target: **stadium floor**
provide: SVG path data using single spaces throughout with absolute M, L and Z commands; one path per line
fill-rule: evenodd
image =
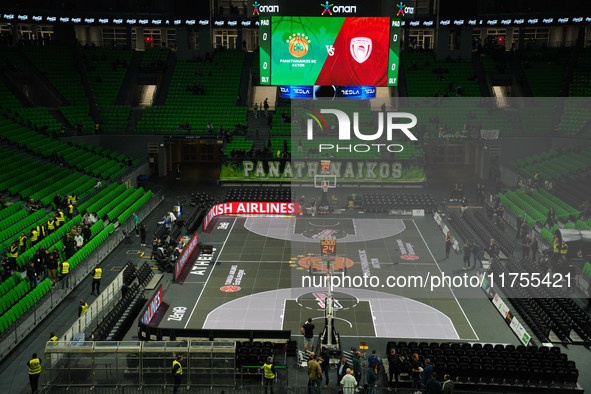
M 323 275 L 310 276 L 310 264 L 320 270 L 322 265 L 311 255 L 319 253 L 319 235 L 325 233 L 337 234 L 337 258 L 336 262 L 337 278 L 340 273 L 349 278 L 356 278 L 350 286 L 335 288 L 337 330 L 342 337 L 373 338 L 394 338 L 452 340 L 474 340 L 478 339 L 456 298 L 449 288 L 436 289 L 408 287 L 389 287 L 387 277 L 436 276 L 441 272 L 413 219 L 314 218 L 306 216 L 298 217 L 240 217 L 222 216 L 213 221 L 211 233 L 201 234 L 200 242 L 215 247 L 213 262 L 204 267 L 198 259 L 178 283 L 173 283 L 166 293 L 163 301 L 169 308 L 182 306 L 188 309 L 180 321 L 163 318 L 154 324 L 166 328 L 273 330 L 290 330 L 298 336 L 301 324 L 310 316 L 316 323 L 323 321 L 326 289 L 322 284 Z M 363 284 L 363 276 L 373 277 L 372 284 Z M 424 224 L 429 221 L 436 225 L 432 218 L 423 218 Z
M 32 353 L 43 353 L 48 333 L 53 330 L 60 336 L 77 320 L 77 302 L 81 298 L 91 302 L 89 277 L 71 293 L 67 300 L 63 303 L 38 327 L 0 364 L 0 380 L 4 392 L 17 393 L 21 394 L 30 392 L 25 366 Z M 481 343 L 507 343 L 518 344 L 517 339 L 479 289 L 462 289 L 453 290 L 457 303 L 464 312 Z M 174 205 L 180 201 L 187 200 L 187 196 L 194 192 L 203 192 L 218 196 L 222 201 L 228 188 L 216 186 L 217 177 L 208 175 L 207 170 L 182 173 L 182 181 L 176 181 L 172 174 L 167 177 L 149 180 L 164 187 L 165 201 L 144 221 L 149 231 L 153 231 L 156 223 Z M 470 169 L 465 167 L 428 169 L 428 189 L 404 190 L 409 193 L 420 192 L 433 193 L 437 201 L 443 201 L 448 195 L 450 183 L 465 183 L 469 195 L 472 186 L 482 181 L 474 174 L 470 174 Z M 413 220 L 427 242 L 428 247 L 441 270 L 450 274 L 463 274 L 461 256 L 451 255 L 449 259 L 445 259 L 443 236 L 430 217 Z M 139 238 L 132 237 L 132 244 L 121 244 L 101 263 L 105 274 L 104 288 L 109 277 L 114 278 L 116 274 L 116 267 L 120 267 L 129 260 L 139 264 L 149 260 L 140 258 L 137 252 L 144 249 L 139 247 Z M 572 346 L 568 348 L 561 346 L 562 350 L 580 365 L 586 365 L 590 351 L 580 346 Z M 364 336 L 342 337 L 343 348 L 358 347 Z M 374 338 L 368 337 L 370 349 L 385 349 L 388 338 Z M 297 369 L 294 375 L 290 372 L 290 384 L 305 385 L 308 379 Z M 583 388 L 591 388 L 591 376 L 582 373 L 578 381 Z M 352 218 L 354 216 L 373 219 L 379 216 L 351 212 L 343 216 Z M 343 188 L 333 190 L 339 198 L 345 198 L 352 190 Z M 291 318 L 293 322 L 297 321 L 298 327 L 290 327 L 293 332 L 298 330 L 302 315 L 298 315 Z M 133 328 L 124 340 L 137 340 L 137 333 Z M 298 196 L 302 192 L 308 196 L 318 191 L 297 189 Z M 172 279 L 170 274 L 166 274 L 161 283 L 167 285 Z M 403 190 L 390 189 L 383 192 L 398 192 Z M 509 235 L 515 233 L 510 229 L 506 230 Z M 491 182 L 487 182 L 488 187 L 492 187 Z M 222 262 L 222 266 L 231 264 Z M 374 192 L 382 192 L 378 188 Z

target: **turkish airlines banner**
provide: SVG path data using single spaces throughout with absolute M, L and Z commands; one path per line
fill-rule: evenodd
M 198 233 L 196 232 L 192 239 L 182 252 L 180 256 L 175 265 L 175 270 L 174 277 L 177 281 L 181 272 L 198 244 Z
M 233 202 L 231 203 L 225 203 L 214 205 L 210 210 L 204 219 L 203 226 L 204 231 L 208 226 L 212 219 L 219 215 L 232 214 L 299 214 L 301 211 L 299 203 L 287 202 Z

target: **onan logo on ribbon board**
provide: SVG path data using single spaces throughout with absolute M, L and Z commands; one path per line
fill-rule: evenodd
M 323 2 L 319 5 L 324 8 L 321 14 L 322 16 L 327 15 L 333 15 L 333 13 L 355 14 L 356 12 L 356 6 L 346 5 L 336 5 L 332 4 L 328 1 Z
M 252 6 L 254 7 L 252 15 L 260 15 L 260 13 L 279 13 L 279 5 L 263 5 L 257 2 L 256 0 Z

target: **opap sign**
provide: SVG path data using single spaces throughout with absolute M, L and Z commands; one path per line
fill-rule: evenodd
M 153 297 L 148 306 L 141 319 L 142 323 L 149 324 L 153 318 L 156 312 L 160 306 L 162 302 L 163 294 L 163 289 L 162 284 Z

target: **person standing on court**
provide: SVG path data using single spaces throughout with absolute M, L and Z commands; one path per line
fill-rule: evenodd
M 102 274 L 102 269 L 97 265 L 93 271 L 91 272 L 92 276 L 92 287 L 91 294 L 94 294 L 95 290 L 95 286 L 96 288 L 96 295 L 98 296 L 100 292 L 100 285 Z
M 343 394 L 354 394 L 355 390 L 356 385 L 357 387 L 357 382 L 353 375 L 353 371 L 349 368 L 346 368 L 346 373 L 340 381 L 339 385 L 340 385 L 341 388 L 342 386 Z
M 524 259 L 529 256 L 529 253 L 531 245 L 531 241 L 529 235 L 530 234 L 526 234 L 522 241 L 522 259 Z
M 36 393 L 38 390 L 38 384 L 41 371 L 41 360 L 38 358 L 36 353 L 33 353 L 31 360 L 26 363 L 29 368 L 29 380 L 32 394 Z
M 539 249 L 539 244 L 537 239 L 535 235 L 534 234 L 533 239 L 531 245 L 532 260 L 535 262 L 536 260 L 536 254 L 538 253 Z
M 477 242 L 474 242 L 472 246 L 471 250 L 473 257 L 473 264 L 475 268 L 476 266 L 476 261 L 478 260 L 480 263 L 480 267 L 484 267 L 483 266 L 481 258 L 481 252 L 480 247 Z
M 429 376 L 429 377 L 425 385 L 425 394 L 442 394 L 441 385 L 437 379 L 437 374 L 433 371 Z
M 341 381 L 347 373 L 348 369 L 349 371 L 349 366 L 347 362 L 346 358 L 342 357 L 340 362 L 337 366 L 337 386 L 339 386 Z
M 274 357 L 268 356 L 266 362 L 263 366 L 264 376 L 264 380 L 265 394 L 267 394 L 267 387 L 270 387 L 270 394 L 273 394 L 273 387 L 274 381 L 276 374 L 275 369 L 273 365 L 273 358 Z
M 300 330 L 301 332 L 304 336 L 304 351 L 306 351 L 309 344 L 311 353 L 313 351 L 314 343 L 314 336 L 313 331 L 315 327 L 312 323 L 312 318 L 308 318 L 306 322 L 303 325 Z
M 374 360 L 370 366 L 369 367 L 367 373 L 367 381 L 368 389 L 367 394 L 375 394 L 375 389 L 378 377 L 378 362 Z
M 88 310 L 89 306 L 87 303 L 86 303 L 81 299 L 79 302 L 78 316 L 80 317 Z
M 468 201 L 466 197 L 464 196 L 460 203 L 461 209 L 461 213 L 460 217 L 464 217 L 463 216 L 468 207 Z
M 425 366 L 422 375 L 422 381 L 421 383 L 423 388 L 426 387 L 427 383 L 431 378 L 432 372 L 433 374 L 434 367 L 432 363 L 430 358 L 426 358 L 425 361 Z
M 377 356 L 377 352 L 374 348 L 374 350 L 372 350 L 372 354 L 368 357 L 368 365 L 371 366 L 374 361 L 378 363 L 378 367 L 380 367 L 382 363 L 381 359 Z
M 420 375 L 423 370 L 421 363 L 419 361 L 419 357 L 417 353 L 414 353 L 411 362 L 410 373 L 412 380 L 412 384 L 411 388 L 416 389 L 420 388 Z
M 307 364 L 307 370 L 309 378 L 309 387 L 317 387 L 313 389 L 316 394 L 320 394 L 323 375 L 322 374 L 322 370 L 318 361 L 318 356 L 314 352 L 310 352 L 310 359 Z
M 136 233 L 136 237 L 139 237 L 140 235 L 139 226 L 140 222 L 139 218 L 136 213 L 133 213 L 133 220 L 135 228 Z
M 361 355 L 359 351 L 356 351 L 354 356 L 353 359 L 353 369 L 354 377 L 357 382 L 357 387 L 359 387 L 361 383 Z
M 454 383 L 451 379 L 450 375 L 446 374 L 445 376 L 444 374 L 444 381 L 442 386 L 442 390 L 443 394 L 453 394 L 454 387 Z
M 145 241 L 146 243 L 146 231 L 145 224 L 141 224 L 140 227 L 140 242 L 141 246 L 146 246 Z
M 150 258 L 151 261 L 154 258 L 155 254 L 158 249 L 159 244 L 159 240 L 155 237 L 152 243 L 152 250 Z
M 177 359 L 173 361 L 172 366 L 172 373 L 174 380 L 174 386 L 173 393 L 177 393 L 181 383 L 182 372 L 182 368 L 181 363 L 183 360 L 183 356 L 178 354 Z
M 453 242 L 452 236 L 450 231 L 448 231 L 448 233 L 446 235 L 445 242 L 445 246 L 446 258 L 449 258 L 450 253 Z
M 395 379 L 395 383 L 398 383 L 401 367 L 401 362 L 400 358 L 396 352 L 395 348 L 390 349 L 390 353 L 387 358 L 388 358 L 389 370 L 389 379 L 390 387 L 392 387 L 394 383 L 393 376 Z
M 520 239 L 521 230 L 523 222 L 522 216 L 520 215 L 519 215 L 516 221 L 516 238 L 514 239 Z
M 328 387 L 329 383 L 329 367 L 330 367 L 329 363 L 330 357 L 326 347 L 322 345 L 321 351 L 318 357 L 321 363 L 321 369 L 323 374 L 325 374 L 325 383 L 324 387 Z
M 471 244 L 469 241 L 465 243 L 463 251 L 464 256 L 463 257 L 463 261 L 464 265 L 463 269 L 465 270 L 470 269 L 470 257 L 471 249 Z

